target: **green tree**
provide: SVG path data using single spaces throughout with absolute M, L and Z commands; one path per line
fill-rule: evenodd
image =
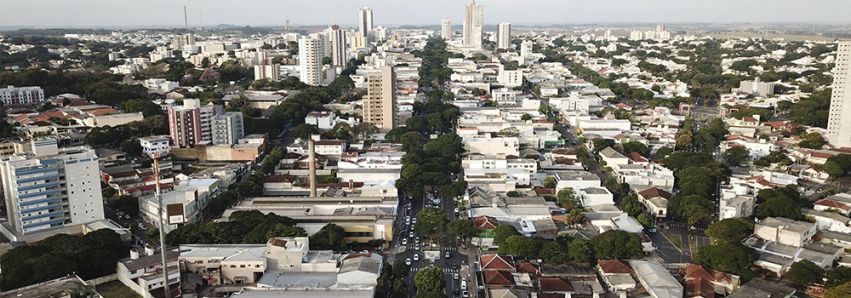
M 816 149 L 821 149 L 827 142 L 821 134 L 814 132 L 802 136 L 801 140 L 798 145 L 803 148 Z
M 324 226 L 316 233 L 309 237 L 310 248 L 313 250 L 328 250 L 341 251 L 345 248 L 346 244 L 344 240 L 345 232 L 343 228 L 330 222 Z
M 824 275 L 824 271 L 822 268 L 808 260 L 802 260 L 792 264 L 785 276 L 789 280 L 801 286 L 809 286 L 809 285 L 821 282 Z
M 302 139 L 306 140 L 311 138 L 312 135 L 320 133 L 319 129 L 314 125 L 308 124 L 301 124 L 293 128 L 292 132 L 293 137 Z
M 420 269 L 414 277 L 414 281 L 418 292 L 442 292 L 446 284 L 445 282 L 443 270 L 441 268 L 434 266 L 431 266 Z
M 634 152 L 637 152 L 643 156 L 649 156 L 650 150 L 645 144 L 637 142 L 627 142 L 622 145 L 624 153 L 627 154 Z
M 758 192 L 757 199 L 756 216 L 761 219 L 767 217 L 784 217 L 798 220 L 803 218 L 801 211 L 802 208 L 810 207 L 811 203 L 805 198 L 801 197 L 796 185 L 788 186 L 776 189 L 765 189 Z
M 743 246 L 739 244 L 723 242 L 716 242 L 716 243 L 706 246 L 700 248 L 694 259 L 699 263 L 703 264 L 720 271 L 729 272 L 740 276 L 746 280 L 750 279 L 754 274 L 749 268 L 757 258 L 758 254 L 750 248 Z
M 732 166 L 739 166 L 744 164 L 750 158 L 750 153 L 748 149 L 742 146 L 735 146 L 735 147 L 728 149 L 724 152 L 724 157 L 727 165 Z
M 132 100 L 124 101 L 123 107 L 125 112 L 130 113 L 142 112 L 145 117 L 149 117 L 155 115 L 160 115 L 164 114 L 162 108 L 158 105 L 149 100 L 139 99 Z
M 563 208 L 569 209 L 573 209 L 582 206 L 571 187 L 567 187 L 562 189 L 557 193 L 557 197 L 559 205 Z
M 494 238 L 493 243 L 498 246 L 504 243 L 507 238 L 514 235 L 521 235 L 514 227 L 508 224 L 502 224 L 497 227 L 494 231 Z
M 610 230 L 596 236 L 591 239 L 591 243 L 595 256 L 602 259 L 624 259 L 637 258 L 644 255 L 640 239 L 638 235 L 618 230 Z
M 464 240 L 474 237 L 479 233 L 478 229 L 473 221 L 469 220 L 459 219 L 460 220 L 455 220 L 449 223 L 449 230 L 457 237 Z
M 587 240 L 579 238 L 575 238 L 569 242 L 568 250 L 568 254 L 571 261 L 575 262 L 588 264 L 592 264 L 594 257 L 594 252 L 592 248 L 591 242 Z
M 530 114 L 526 113 L 525 113 L 521 116 L 521 120 L 526 121 L 528 121 L 532 119 L 532 116 Z
M 417 222 L 414 227 L 414 230 L 419 234 L 432 239 L 443 233 L 446 229 L 447 219 L 445 215 L 441 209 L 433 208 L 424 208 L 417 216 Z
M 752 221 L 745 218 L 728 218 L 712 224 L 705 230 L 705 234 L 720 241 L 731 243 L 737 243 L 752 234 L 754 225 Z
M 825 278 L 826 278 L 825 287 L 830 288 L 835 287 L 848 282 L 851 281 L 851 267 L 837 266 L 831 270 L 826 273 Z
M 543 260 L 547 264 L 564 264 L 570 261 L 570 256 L 569 256 L 567 247 L 564 246 L 555 241 L 541 241 L 542 245 L 541 246 L 538 254 Z
M 352 134 L 360 141 L 365 141 L 370 139 L 372 135 L 379 132 L 379 130 L 376 126 L 371 123 L 363 122 L 358 124 L 352 128 Z
M 557 184 L 557 180 L 555 177 L 551 176 L 547 176 L 544 180 L 543 185 L 544 188 L 555 188 Z
M 704 226 L 710 222 L 715 208 L 714 202 L 699 195 L 688 195 L 681 199 L 677 208 L 678 212 L 687 219 L 688 226 Z

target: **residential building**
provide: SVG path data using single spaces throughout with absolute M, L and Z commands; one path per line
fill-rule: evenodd
M 323 69 L 322 65 L 323 51 L 323 43 L 319 38 L 311 37 L 304 37 L 298 40 L 299 46 L 299 57 L 300 73 L 299 71 L 300 80 L 306 84 L 314 86 L 323 85 Z
M 479 5 L 476 0 L 472 0 L 465 8 L 465 17 L 463 27 L 463 45 L 476 49 L 482 49 L 483 27 L 483 16 L 484 18 L 483 6 Z
M 827 138 L 833 146 L 842 147 L 851 147 L 851 129 L 847 129 L 851 126 L 851 42 L 847 41 L 838 42 L 836 57 L 836 64 L 832 72 L 834 77 L 832 88 L 832 94 L 828 120 L 828 133 Z
M 684 288 L 676 278 L 672 276 L 664 266 L 656 261 L 634 259 L 628 262 L 635 272 L 635 276 L 651 297 L 658 298 L 683 297 L 684 293 Z
M 689 263 L 685 268 L 681 270 L 684 279 L 684 283 L 686 291 L 686 297 L 693 298 L 710 298 L 718 296 L 727 296 L 738 289 L 741 281 L 740 277 L 738 276 L 707 268 L 701 265 Z
M 44 93 L 41 87 L 34 86 L 22 87 L 9 86 L 5 88 L 0 88 L 0 101 L 4 105 L 20 105 L 40 103 L 45 101 Z
M 658 218 L 665 218 L 667 215 L 667 209 L 669 201 L 672 197 L 672 194 L 657 187 L 653 187 L 637 192 L 639 201 L 647 208 L 649 214 Z
M 345 67 L 348 62 L 348 51 L 346 37 L 346 32 L 337 25 L 334 25 L 329 28 L 329 35 L 331 50 L 331 65 L 337 67 Z
M 452 26 L 452 22 L 451 20 L 447 18 L 443 18 L 441 21 L 441 37 L 446 40 L 452 40 L 454 33 Z
M 149 155 L 167 155 L 170 150 L 170 141 L 169 136 L 161 135 L 163 136 L 154 136 L 144 137 L 139 139 L 142 150 L 144 154 Z
M 140 256 L 140 253 L 134 249 L 129 257 L 118 261 L 116 271 L 117 279 L 141 297 L 145 298 L 164 297 L 164 281 L 162 273 L 163 269 L 162 264 L 162 254 L 154 254 L 146 256 Z M 169 289 L 172 297 L 180 293 L 180 286 L 181 276 L 179 268 L 178 257 L 179 253 L 175 251 L 166 251 L 169 282 Z
M 233 145 L 237 143 L 239 139 L 244 138 L 244 133 L 243 116 L 241 112 L 228 112 L 224 114 L 212 116 L 212 143 L 215 145 Z
M 280 81 L 280 64 L 270 63 L 265 61 L 262 63 L 254 66 L 254 80 L 259 80 Z
M 372 40 L 373 22 L 373 11 L 368 7 L 363 7 L 358 10 L 358 32 L 359 36 L 364 38 L 368 40 Z
M 785 245 L 797 247 L 803 246 L 816 233 L 816 225 L 808 222 L 798 221 L 780 217 L 768 217 L 755 224 L 754 233 L 757 237 L 764 240 L 776 242 Z
M 508 49 L 512 46 L 511 41 L 511 23 L 501 23 L 498 25 L 497 40 L 497 49 Z
M 212 141 L 212 131 L 211 123 L 213 116 L 223 113 L 223 107 L 214 105 L 206 105 L 202 106 L 199 99 L 185 99 L 182 106 L 168 107 L 168 114 L 170 134 L 173 145 L 184 148 L 189 148 L 193 147 L 197 144 L 210 144 Z
M 369 74 L 368 81 L 367 94 L 363 102 L 363 121 L 374 125 L 381 131 L 386 132 L 396 127 L 396 117 L 397 113 L 396 100 L 396 78 L 393 66 L 385 66 L 378 72 Z
M 222 285 L 229 285 L 252 284 L 257 282 L 266 270 L 266 258 L 267 246 L 263 244 L 194 244 L 190 245 L 181 245 L 179 259 L 184 266 L 184 271 L 200 275 L 211 285 L 217 286 Z
M 784 298 L 790 298 L 796 293 L 795 289 L 782 284 L 779 282 L 768 281 L 760 278 L 754 278 L 740 287 L 740 288 L 727 297 L 732 298 L 748 298 L 761 297 Z
M 611 293 L 616 293 L 627 292 L 636 287 L 636 283 L 632 276 L 633 270 L 626 264 L 622 261 L 614 259 L 603 259 L 597 261 L 597 270 Z
M 499 65 L 499 71 L 497 77 L 497 82 L 505 87 L 510 88 L 521 86 L 523 83 L 523 74 L 522 70 L 505 70 L 503 65 Z
M 8 227 L 3 226 L 3 233 L 13 239 L 17 238 L 10 233 L 20 235 L 33 234 L 44 230 L 67 226 L 84 224 L 104 219 L 103 200 L 101 193 L 98 158 L 94 150 L 84 147 L 78 147 L 58 149 L 55 139 L 33 140 L 33 153 L 11 155 L 0 161 L 0 173 L 5 201 Z

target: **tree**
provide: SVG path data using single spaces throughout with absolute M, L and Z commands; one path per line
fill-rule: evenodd
M 314 125 L 308 124 L 301 124 L 292 129 L 292 133 L 293 137 L 302 139 L 306 140 L 311 138 L 312 135 L 320 133 L 319 129 Z
M 513 226 L 506 224 L 502 224 L 497 227 L 494 231 L 494 238 L 493 243 L 498 246 L 505 242 L 508 237 L 515 235 L 521 235 Z
M 622 145 L 624 153 L 627 154 L 634 152 L 637 152 L 643 156 L 649 156 L 650 150 L 645 144 L 637 142 L 627 142 Z
M 414 227 L 414 229 L 417 233 L 430 238 L 433 238 L 441 234 L 446 230 L 447 218 L 441 209 L 433 208 L 424 208 L 417 216 L 417 222 Z
M 825 271 L 822 268 L 808 260 L 802 260 L 792 264 L 789 269 L 785 277 L 791 281 L 801 286 L 809 286 L 809 285 L 821 282 Z
M 591 239 L 591 245 L 596 257 L 602 259 L 624 259 L 637 258 L 643 256 L 643 250 L 641 245 L 641 241 L 638 235 L 618 230 L 610 230 L 596 236 Z
M 555 241 L 549 241 L 543 240 L 538 254 L 543 260 L 546 264 L 563 264 L 568 262 L 570 258 L 567 247 L 563 246 Z
M 851 297 L 851 281 L 842 284 L 833 288 L 828 289 L 825 293 L 824 298 L 844 298 Z
M 345 232 L 343 228 L 333 223 L 329 223 L 324 226 L 316 233 L 309 237 L 310 249 L 315 250 L 327 250 L 342 251 L 345 247 L 346 243 L 344 242 Z
M 532 116 L 530 114 L 526 113 L 525 113 L 521 116 L 521 120 L 526 121 L 528 121 L 532 119 Z
M 758 204 L 756 208 L 756 216 L 761 219 L 768 217 L 782 217 L 799 220 L 803 218 L 801 207 L 809 207 L 809 203 L 805 198 L 801 198 L 799 193 L 794 189 L 796 185 L 791 186 L 778 189 L 765 189 L 758 192 L 757 197 Z
M 732 166 L 739 166 L 744 164 L 748 160 L 750 156 L 750 152 L 746 147 L 740 146 L 735 146 L 735 147 L 728 149 L 724 152 L 724 157 L 727 165 Z
M 457 237 L 465 240 L 471 238 L 479 234 L 478 228 L 474 225 L 476 224 L 471 220 L 467 220 L 459 219 L 460 220 L 455 220 L 449 223 L 449 230 Z
M 543 183 L 543 187 L 546 188 L 555 188 L 557 184 L 557 180 L 555 177 L 551 176 L 547 176 L 544 180 Z
M 711 220 L 715 207 L 714 202 L 699 195 L 689 195 L 682 198 L 679 203 L 679 206 L 676 208 L 680 214 L 686 218 L 689 226 L 704 226 Z
M 137 99 L 132 100 L 124 101 L 123 107 L 124 111 L 128 113 L 132 113 L 141 112 L 146 117 L 163 114 L 162 108 L 158 105 L 149 100 Z
M 445 286 L 445 282 L 443 270 L 441 268 L 434 266 L 429 266 L 418 271 L 414 279 L 415 284 L 418 292 L 441 292 Z
M 739 244 L 723 242 L 717 242 L 707 246 L 701 247 L 697 254 L 695 254 L 695 261 L 720 271 L 729 272 L 740 276 L 746 280 L 753 276 L 753 272 L 749 268 L 757 258 L 758 254 L 750 248 L 743 246 Z
M 816 149 L 821 149 L 827 142 L 821 134 L 814 132 L 802 136 L 801 140 L 798 145 L 803 148 Z
M 575 193 L 571 187 L 567 187 L 560 190 L 557 194 L 558 201 L 559 205 L 563 208 L 570 209 L 581 207 L 581 203 L 576 197 Z
M 837 266 L 831 270 L 826 273 L 825 278 L 826 278 L 825 287 L 830 288 L 838 286 L 847 282 L 851 281 L 851 267 Z
M 745 218 L 728 218 L 712 224 L 705 230 L 705 234 L 720 241 L 731 243 L 738 243 L 753 232 L 754 223 Z
M 138 198 L 130 195 L 122 195 L 115 199 L 110 203 L 110 207 L 114 209 L 119 210 L 132 217 L 136 217 L 139 213 L 139 203 Z
M 370 139 L 372 135 L 378 132 L 380 130 L 376 126 L 371 123 L 365 122 L 361 122 L 352 128 L 352 134 L 360 141 L 365 141 Z
M 588 264 L 592 264 L 594 257 L 594 252 L 591 245 L 591 242 L 587 240 L 579 238 L 575 238 L 569 242 L 568 250 L 568 254 L 571 261 L 576 262 Z

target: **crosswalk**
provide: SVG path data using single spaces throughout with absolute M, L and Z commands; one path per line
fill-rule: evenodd
M 444 273 L 459 273 L 460 269 L 448 268 L 442 268 Z M 410 270 L 410 272 L 417 272 L 421 269 L 426 267 L 411 267 Z

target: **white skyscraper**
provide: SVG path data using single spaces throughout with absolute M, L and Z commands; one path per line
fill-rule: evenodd
M 477 49 L 482 49 L 483 25 L 483 7 L 476 2 L 476 0 L 472 0 L 466 7 L 465 12 L 465 18 L 463 26 L 463 45 Z
M 447 18 L 443 18 L 441 22 L 441 37 L 445 39 L 446 40 L 451 40 L 453 36 L 452 21 Z
M 306 84 L 316 86 L 321 85 L 322 81 L 322 43 L 320 39 L 308 37 L 305 37 L 298 40 L 299 49 L 300 80 Z
M 511 46 L 511 23 L 501 23 L 498 25 L 497 42 L 497 49 L 509 49 Z
M 836 65 L 833 70 L 834 80 L 832 87 L 832 94 L 828 122 L 828 139 L 831 144 L 838 147 L 851 147 L 851 42 L 847 41 L 843 41 L 838 43 L 836 58 Z
M 334 25 L 329 28 L 329 33 L 331 49 L 331 61 L 333 66 L 345 67 L 348 61 L 347 54 L 346 32 L 341 29 L 336 25 Z
M 371 36 L 373 28 L 373 12 L 369 7 L 364 7 L 358 10 L 358 33 L 369 40 Z

